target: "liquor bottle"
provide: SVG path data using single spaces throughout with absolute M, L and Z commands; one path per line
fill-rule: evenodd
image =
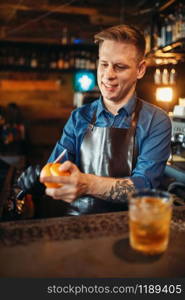
M 65 26 L 62 30 L 62 36 L 61 43 L 64 45 L 68 44 L 68 28 L 66 27 Z
M 30 60 L 30 65 L 32 68 L 36 68 L 38 65 L 37 56 L 36 58 L 36 54 L 34 51 L 32 54 L 31 62 Z
M 75 57 L 75 68 L 78 69 L 80 68 L 80 63 L 81 65 L 79 53 L 81 52 L 77 51 L 76 50 Z
M 176 71 L 173 67 L 170 72 L 169 83 L 171 84 L 175 84 L 176 80 Z
M 44 53 L 45 54 L 41 53 L 39 55 L 39 60 L 38 58 L 39 62 L 39 68 L 44 69 L 48 69 L 49 66 L 47 65 L 49 64 L 48 59 L 48 54 Z
M 167 68 L 164 68 L 163 72 L 162 73 L 162 82 L 164 85 L 169 84 L 169 73 Z
M 160 41 L 161 45 L 159 46 L 164 47 L 166 44 L 166 22 L 165 19 L 161 27 L 161 36 Z
M 177 29 L 176 25 L 177 17 L 175 12 L 174 15 L 172 15 L 173 20 L 172 25 L 172 42 L 175 42 L 177 39 L 177 34 L 176 29 Z
M 57 67 L 57 60 L 58 62 L 57 56 L 55 52 L 52 52 L 50 58 L 50 62 L 49 67 L 52 69 L 56 69 Z
M 69 66 L 72 70 L 75 66 L 75 56 L 74 51 L 71 51 L 69 55 Z
M 85 68 L 88 70 L 92 69 L 91 68 L 91 63 L 90 56 L 91 58 L 90 52 L 86 52 L 86 63 Z
M 170 17 L 166 19 L 166 36 L 165 40 L 166 44 L 170 44 L 172 41 L 172 23 Z
M 21 66 L 25 66 L 25 58 L 22 54 L 19 58 L 19 65 Z
M 91 61 L 91 68 L 92 70 L 96 70 L 98 63 L 98 61 L 96 53 L 94 54 L 93 55 Z
M 86 55 L 85 51 L 81 51 L 80 57 L 81 55 L 80 62 L 80 67 L 81 69 L 85 69 L 86 67 Z
M 60 69 L 64 69 L 64 54 L 62 53 L 59 54 L 58 67 Z
M 18 59 L 17 60 L 17 65 L 21 66 L 25 66 L 26 59 L 25 54 L 25 50 L 21 49 L 18 49 L 17 54 Z
M 176 35 L 177 40 L 182 38 L 182 33 L 183 17 L 184 19 L 183 14 L 183 7 L 181 3 L 180 2 L 177 8 L 176 15 L 176 31 L 177 37 Z
M 161 77 L 161 72 L 159 68 L 156 68 L 154 75 L 154 83 L 157 84 L 161 84 L 162 79 L 161 81 L 162 78 Z

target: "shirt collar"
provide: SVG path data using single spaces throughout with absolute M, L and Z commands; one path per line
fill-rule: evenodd
M 129 116 L 134 112 L 136 104 L 136 98 L 137 100 L 136 94 L 134 94 L 125 105 L 121 108 L 120 109 L 118 112 L 119 113 L 123 110 L 125 110 L 128 116 Z
M 135 93 L 134 93 L 132 97 L 130 99 L 124 106 L 119 109 L 118 113 L 120 113 L 124 110 L 128 116 L 132 114 L 134 110 L 136 105 L 136 101 L 137 97 Z M 107 111 L 104 105 L 102 97 L 100 96 L 98 103 L 96 116 L 98 117 L 103 111 Z

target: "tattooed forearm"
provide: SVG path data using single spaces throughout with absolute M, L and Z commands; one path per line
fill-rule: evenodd
M 113 184 L 109 191 L 107 191 L 102 195 L 101 196 L 102 199 L 109 201 L 123 202 L 127 202 L 128 200 L 128 194 L 135 191 L 135 188 L 133 183 L 129 180 L 127 179 L 123 179 L 125 180 L 118 179 L 115 184 Z
M 98 176 L 91 174 L 84 174 L 86 182 L 86 195 L 91 195 L 94 197 L 99 198 L 106 201 L 116 202 L 120 202 L 124 203 L 129 201 L 128 200 L 129 194 L 135 191 L 135 187 L 131 179 L 129 178 L 120 178 L 106 177 Z

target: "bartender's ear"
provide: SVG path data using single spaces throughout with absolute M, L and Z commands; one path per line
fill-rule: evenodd
M 140 61 L 138 65 L 137 75 L 137 79 L 141 79 L 144 75 L 146 71 L 146 62 L 144 59 Z

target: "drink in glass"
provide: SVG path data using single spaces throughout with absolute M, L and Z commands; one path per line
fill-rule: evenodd
M 136 250 L 140 251 L 147 254 L 159 254 L 165 251 L 168 245 L 169 237 L 171 214 L 172 216 L 172 196 L 167 192 L 160 191 L 154 190 L 141 190 L 136 192 L 130 197 L 129 204 L 129 238 L 131 247 Z

